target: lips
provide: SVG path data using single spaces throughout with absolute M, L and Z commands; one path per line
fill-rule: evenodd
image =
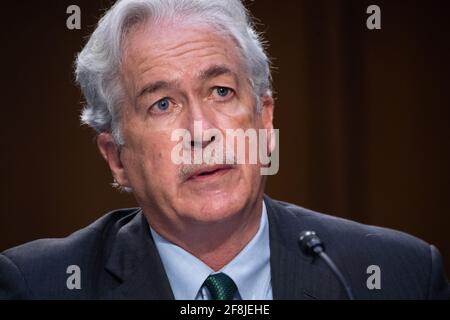
M 231 165 L 210 165 L 208 166 L 201 166 L 197 168 L 190 173 L 187 180 L 200 180 L 224 174 L 234 167 Z

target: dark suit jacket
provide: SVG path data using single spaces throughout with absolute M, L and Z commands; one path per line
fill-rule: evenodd
M 349 282 L 357 299 L 449 299 L 449 285 L 444 274 L 441 258 L 436 248 L 410 235 L 387 229 L 359 224 L 355 222 L 321 214 L 287 203 L 271 200 L 266 195 L 265 199 L 269 221 L 273 299 L 346 299 L 345 293 L 334 275 L 321 260 L 307 257 L 300 252 L 298 244 L 299 231 L 314 230 L 325 244 L 326 251 L 340 269 Z M 122 209 L 107 214 L 89 226 L 63 239 L 43 239 L 10 249 L 0 254 L 0 298 L 19 299 L 174 299 L 170 285 L 141 209 Z M 381 273 L 381 289 L 369 290 L 366 284 L 369 275 L 366 271 L 369 265 L 379 265 Z M 78 265 L 81 271 L 81 289 L 68 290 L 66 283 L 70 274 L 66 272 L 69 265 Z

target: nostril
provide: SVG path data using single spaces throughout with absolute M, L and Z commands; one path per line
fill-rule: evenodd
M 215 141 L 216 137 L 214 136 L 211 137 L 211 142 Z

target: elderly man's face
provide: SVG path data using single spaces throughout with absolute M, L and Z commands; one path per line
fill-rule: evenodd
M 171 159 L 172 150 L 178 142 L 171 140 L 172 131 L 180 128 L 189 130 L 194 140 L 194 121 L 201 121 L 203 130 L 216 127 L 225 136 L 225 129 L 272 128 L 272 100 L 269 96 L 262 99 L 262 112 L 256 112 L 256 101 L 236 45 L 231 39 L 213 32 L 211 28 L 173 24 L 156 27 L 142 26 L 128 33 L 123 60 L 122 77 L 127 95 L 122 106 L 121 127 L 124 141 L 119 158 L 115 160 L 111 146 L 105 148 L 105 143 L 98 143 L 107 158 L 116 180 L 123 186 L 131 187 L 140 205 L 153 213 L 152 219 L 157 223 L 169 222 L 173 225 L 181 221 L 210 222 L 224 220 L 255 205 L 262 195 L 265 180 L 260 174 L 260 165 L 240 164 L 232 167 L 220 166 L 214 168 L 219 170 L 208 172 L 214 167 L 176 164 Z M 203 140 L 203 145 L 194 142 L 195 147 L 205 147 L 209 142 Z M 218 139 L 209 143 L 219 143 Z

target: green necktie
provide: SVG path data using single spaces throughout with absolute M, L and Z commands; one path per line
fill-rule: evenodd
M 210 293 L 213 300 L 232 300 L 235 295 L 237 288 L 234 282 L 230 277 L 223 273 L 219 273 L 217 274 L 212 274 L 205 280 L 204 284 L 208 289 Z

